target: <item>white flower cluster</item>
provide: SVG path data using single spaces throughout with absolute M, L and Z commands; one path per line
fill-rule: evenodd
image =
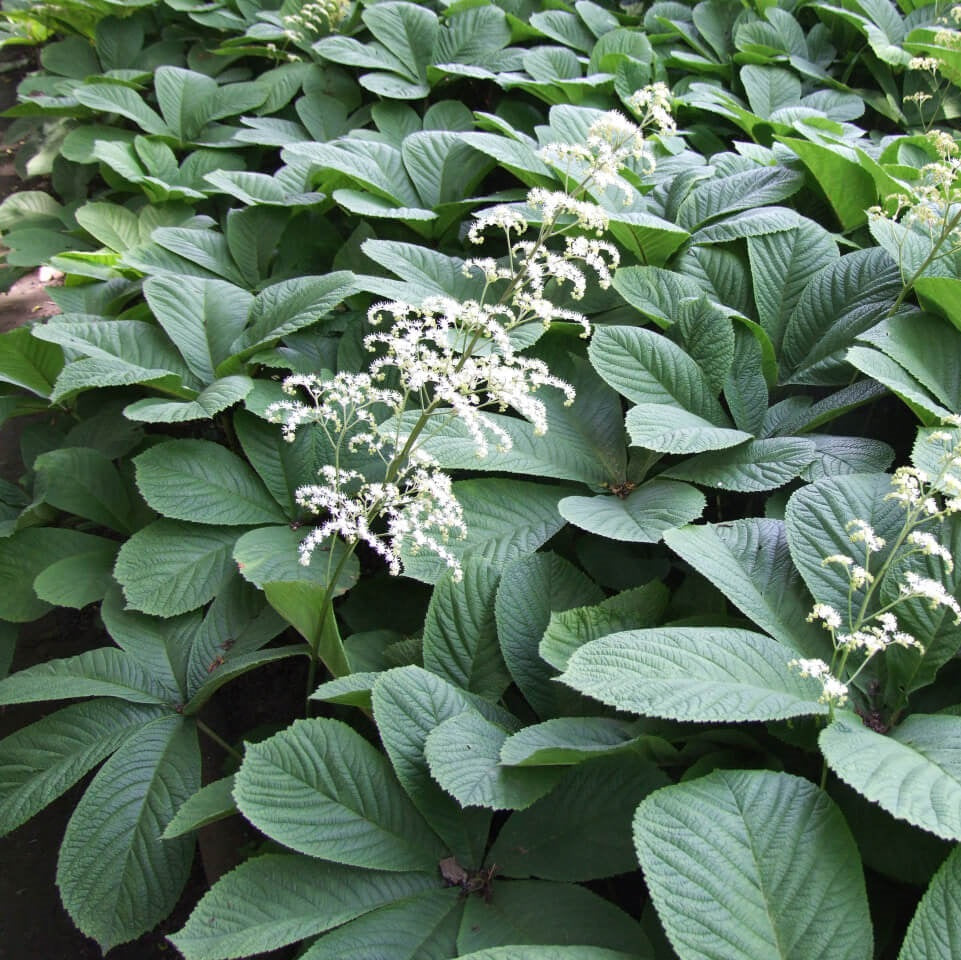
M 847 702 L 849 687 L 839 680 L 832 674 L 830 666 L 824 660 L 816 659 L 794 659 L 789 662 L 789 667 L 798 669 L 802 677 L 811 677 L 820 681 L 822 685 L 822 692 L 819 700 L 823 703 L 831 704 L 841 707 Z
M 366 317 L 373 330 L 363 340 L 373 357 L 366 372 L 333 376 L 295 375 L 285 380 L 284 391 L 297 398 L 271 404 L 267 418 L 282 424 L 286 440 L 295 441 L 298 429 L 309 423 L 325 431 L 334 460 L 320 471 L 320 481 L 297 490 L 297 503 L 322 517 L 300 546 L 301 561 L 307 565 L 316 550 L 334 536 L 353 544 L 364 543 L 385 560 L 391 573 L 400 573 L 402 551 L 430 550 L 460 576 L 460 565 L 448 542 L 466 534 L 463 512 L 454 495 L 451 480 L 423 449 L 432 417 L 454 418 L 467 430 L 479 458 L 488 454 L 491 440 L 500 451 L 512 447 L 511 435 L 484 411 L 511 409 L 532 424 L 536 435 L 547 431 L 547 407 L 537 393 L 544 386 L 560 391 L 569 405 L 576 399 L 573 387 L 552 373 L 545 362 L 518 352 L 511 333 L 525 324 L 563 320 L 580 324 L 586 337 L 591 329 L 584 315 L 552 303 L 553 289 L 564 290 L 573 301 L 586 295 L 589 270 L 600 287 L 607 288 L 620 259 L 616 247 L 596 237 L 609 225 L 606 213 L 583 197 L 588 187 L 612 182 L 625 162 L 644 153 L 643 129 L 613 111 L 593 125 L 584 145 L 550 144 L 543 154 L 553 162 L 580 164 L 571 192 L 531 189 L 525 209 L 503 204 L 478 214 L 466 235 L 471 243 L 483 244 L 486 229 L 503 230 L 507 243 L 507 258 L 479 257 L 464 262 L 465 275 L 480 274 L 486 283 L 479 300 L 432 295 L 416 304 L 394 301 L 373 304 Z M 365 476 L 348 457 L 359 454 L 375 458 L 377 478 Z M 536 240 L 524 239 L 531 210 L 540 212 Z M 653 92 L 649 104 L 651 111 L 668 108 L 661 92 Z M 563 240 L 564 250 L 550 249 L 554 240 Z M 322 12 L 339 5 L 318 3 Z
M 641 116 L 640 125 L 644 127 L 654 124 L 661 135 L 671 135 L 676 133 L 676 123 L 672 114 L 671 92 L 665 83 L 657 82 L 637 91 L 628 98 L 627 105 L 632 111 Z
M 453 578 L 458 581 L 462 576 L 461 564 L 447 545 L 451 538 L 466 536 L 466 529 L 462 509 L 453 493 L 450 477 L 431 464 L 415 463 L 407 465 L 395 482 L 367 482 L 359 472 L 328 466 L 321 469 L 322 484 L 302 486 L 296 493 L 297 502 L 314 513 L 326 513 L 329 519 L 313 529 L 299 547 L 301 564 L 308 565 L 315 550 L 333 536 L 339 536 L 349 543 L 363 542 L 384 558 L 392 575 L 401 573 L 400 549 L 407 543 L 412 554 L 426 548 L 441 558 L 453 572 Z M 375 532 L 370 526 L 374 519 L 383 519 L 384 532 Z
M 334 30 L 348 15 L 351 5 L 350 0 L 312 0 L 302 5 L 298 11 L 284 16 L 285 34 L 288 39 L 294 42 L 310 42 L 318 37 Z
M 493 436 L 501 450 L 509 449 L 512 441 L 504 429 L 481 413 L 483 408 L 514 409 L 533 424 L 538 436 L 547 431 L 546 407 L 535 394 L 542 385 L 563 391 L 568 405 L 576 399 L 571 385 L 551 374 L 545 362 L 519 354 L 510 341 L 509 330 L 521 322 L 514 310 L 505 306 L 486 306 L 476 301 L 458 301 L 448 297 L 426 298 L 420 307 L 396 304 L 375 304 L 367 314 L 372 325 L 381 324 L 385 311 L 395 318 L 390 330 L 373 332 L 364 339 L 368 349 L 379 353 L 368 369 L 374 381 L 386 378 L 388 368 L 394 369 L 405 392 L 420 396 L 423 406 L 442 403 L 452 411 L 471 434 L 479 458 L 488 454 L 488 436 Z

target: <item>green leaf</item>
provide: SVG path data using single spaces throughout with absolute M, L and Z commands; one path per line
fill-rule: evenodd
M 724 215 L 746 210 L 768 207 L 796 193 L 803 182 L 803 176 L 783 166 L 770 167 L 756 167 L 703 181 L 688 195 L 678 208 L 677 221 L 680 226 L 690 231 Z
M 957 847 L 947 858 L 932 880 L 914 915 L 897 960 L 950 960 L 961 952 L 961 847 Z
M 237 808 L 233 798 L 233 789 L 235 777 L 231 775 L 212 782 L 203 787 L 185 801 L 168 824 L 162 835 L 162 839 L 167 840 L 182 836 L 237 813 Z
M 741 629 L 721 627 L 662 627 L 611 634 L 582 646 L 571 657 L 561 681 L 620 710 L 670 719 L 695 722 L 735 722 L 749 720 L 771 720 L 828 713 L 826 706 L 818 702 L 821 686 L 788 666 L 794 651 L 769 637 Z
M 462 506 L 468 530 L 466 538 L 448 543 L 448 549 L 461 560 L 474 556 L 486 559 L 498 568 L 526 554 L 533 552 L 561 528 L 564 522 L 557 509 L 558 501 L 568 492 L 568 488 L 502 478 L 484 478 L 454 482 L 452 491 Z M 412 545 L 405 540 L 401 548 L 405 575 L 434 584 L 447 569 L 445 562 L 426 552 L 413 553 Z
M 0 743 L 0 836 L 15 829 L 62 794 L 139 729 L 159 715 L 159 708 L 136 706 L 118 700 L 105 699 L 69 706 L 13 733 Z
M 268 286 L 259 293 L 250 307 L 248 327 L 231 349 L 245 356 L 267 345 L 271 345 L 284 336 L 311 325 L 326 317 L 336 306 L 356 291 L 355 277 L 350 271 L 337 271 L 321 276 L 298 277 Z
M 501 750 L 501 762 L 510 765 L 525 766 L 541 766 L 578 764 L 599 754 L 622 749 L 638 737 L 636 724 L 608 717 L 560 717 L 528 726 L 507 738 Z
M 489 855 L 490 861 L 498 864 L 499 872 L 508 877 L 533 877 L 561 881 L 583 881 L 625 873 L 635 869 L 636 863 L 630 840 L 632 815 L 638 804 L 648 793 L 671 782 L 652 762 L 629 751 L 612 756 L 595 758 L 570 769 L 551 792 L 526 809 L 513 813 L 498 835 Z
M 166 917 L 178 899 L 189 874 L 193 855 L 193 839 L 161 840 L 161 834 L 181 803 L 200 787 L 200 756 L 194 728 L 175 715 L 154 720 L 125 742 L 99 772 L 74 811 L 65 833 L 58 861 L 57 882 L 65 908 L 81 931 L 95 938 L 104 950 L 139 936 Z
M 687 960 L 704 960 L 721 956 L 728 960 L 829 956 L 851 960 L 869 960 L 873 955 L 872 931 L 859 856 L 843 817 L 828 796 L 807 781 L 781 772 L 725 770 L 656 791 L 639 805 L 633 824 L 638 856 L 661 921 L 675 949 Z
M 114 584 L 112 573 L 119 545 L 115 540 L 91 537 L 91 543 L 87 550 L 56 561 L 41 572 L 33 582 L 34 591 L 39 599 L 55 605 L 80 609 L 103 598 L 106 593 Z
M 196 523 L 228 525 L 251 525 L 284 522 L 285 515 L 255 474 L 245 462 L 222 445 L 206 440 L 183 439 L 165 442 L 152 447 L 135 459 L 137 484 L 144 498 L 150 506 L 164 516 Z
M 296 855 L 271 854 L 252 858 L 219 880 L 201 900 L 183 928 L 170 939 L 188 960 L 227 960 L 276 949 L 336 927 L 379 907 L 438 885 L 435 876 L 418 872 L 405 874 L 358 869 Z
M 635 404 L 675 406 L 715 426 L 727 426 L 729 422 L 715 395 L 709 389 L 703 372 L 682 349 L 660 334 L 641 327 L 601 327 L 595 333 L 589 348 L 589 356 L 592 364 L 604 380 Z
M 431 53 L 439 31 L 438 17 L 431 11 L 413 4 L 388 2 L 367 8 L 363 15 L 363 20 L 374 36 L 402 66 L 400 73 L 412 81 L 426 78 L 426 64 L 431 61 Z
M 745 444 L 719 451 L 710 451 L 688 459 L 664 472 L 664 476 L 712 487 L 740 492 L 761 492 L 775 489 L 788 483 L 799 475 L 814 459 L 816 449 L 813 440 L 792 437 L 752 440 Z
M 434 869 L 445 849 L 400 788 L 386 758 L 346 724 L 326 719 L 301 720 L 266 741 L 249 745 L 237 776 L 234 794 L 239 810 L 259 829 L 278 842 L 308 855 L 367 868 L 400 871 Z
M 843 713 L 821 732 L 819 744 L 827 762 L 834 773 L 861 794 L 896 817 L 951 841 L 961 841 L 961 716 L 914 714 L 885 736 L 869 730 L 855 714 Z
M 587 576 L 562 557 L 552 553 L 536 553 L 506 566 L 503 571 L 495 603 L 495 617 L 503 656 L 519 689 L 541 717 L 570 712 L 561 708 L 563 701 L 572 699 L 566 689 L 552 680 L 556 673 L 540 656 L 538 647 L 553 612 L 600 602 L 603 598 L 601 591 Z
M 569 522 L 587 531 L 613 540 L 652 543 L 659 541 L 667 530 L 687 523 L 699 517 L 706 504 L 703 495 L 692 486 L 658 477 L 635 489 L 626 496 L 565 497 L 558 504 L 559 513 Z
M 669 600 L 669 593 L 662 583 L 656 580 L 608 598 L 597 604 L 552 613 L 539 648 L 542 658 L 559 670 L 566 669 L 571 656 L 579 648 L 590 641 L 609 634 L 631 629 L 653 626 L 662 616 Z
M 49 398 L 55 381 L 63 366 L 63 352 L 58 346 L 45 343 L 32 336 L 31 328 L 23 326 L 0 335 L 0 382 L 12 384 L 44 398 Z
M 34 461 L 34 469 L 43 482 L 43 500 L 53 506 L 124 534 L 132 533 L 135 528 L 135 509 L 128 483 L 124 481 L 110 459 L 99 451 L 84 447 L 63 447 L 43 454 Z
M 125 542 L 119 553 L 114 573 L 123 590 L 129 606 L 144 613 L 169 617 L 195 609 L 213 598 L 231 567 L 231 553 L 238 535 L 235 529 L 183 523 L 175 520 L 161 519 L 142 529 Z
M 214 382 L 199 393 L 195 399 L 184 401 L 173 401 L 154 398 L 143 399 L 130 404 L 124 410 L 124 415 L 129 419 L 141 422 L 158 423 L 178 423 L 211 418 L 244 399 L 253 387 L 253 381 L 247 376 L 228 376 Z
M 423 645 L 424 667 L 457 686 L 496 701 L 512 681 L 499 651 L 494 614 L 494 601 L 500 578 L 499 571 L 483 559 L 469 559 L 464 562 L 462 581 L 454 581 L 452 575 L 447 575 L 436 584 L 424 624 Z
M 377 957 L 393 960 L 440 960 L 457 954 L 456 939 L 463 907 L 462 891 L 456 888 L 428 890 L 384 906 L 346 924 L 316 941 L 299 960 L 341 960 L 347 956 L 357 960 L 372 960 Z
M 902 280 L 896 263 L 880 248 L 869 248 L 848 254 L 817 272 L 806 286 L 786 324 L 783 344 L 782 381 L 809 384 L 848 383 L 851 372 L 844 362 L 844 354 L 858 336 L 884 318 L 902 288 Z
M 164 683 L 162 678 L 149 671 L 128 654 L 113 647 L 105 647 L 87 651 L 74 657 L 53 660 L 33 666 L 13 674 L 0 681 L 0 704 L 20 703 L 79 697 L 99 696 L 116 697 L 133 703 L 160 704 L 176 702 L 177 691 Z
M 466 863 L 481 863 L 487 842 L 491 813 L 479 809 L 465 810 L 432 779 L 424 752 L 428 734 L 445 720 L 476 709 L 465 693 L 443 679 L 415 665 L 392 669 L 379 675 L 371 695 L 374 714 L 381 740 L 393 766 L 395 775 L 414 804 L 456 857 Z
M 119 83 L 99 82 L 80 86 L 74 90 L 74 95 L 79 102 L 90 109 L 106 114 L 118 114 L 136 123 L 140 128 L 148 133 L 162 135 L 170 132 L 163 120 L 131 87 Z
M 508 732 L 475 712 L 464 712 L 444 720 L 426 738 L 425 755 L 433 778 L 463 806 L 481 806 L 493 809 L 523 809 L 550 790 L 559 779 L 559 772 L 550 768 L 526 768 L 504 766 L 500 762 L 500 752 Z
M 520 951 L 518 944 L 529 944 L 533 953 L 519 952 L 518 957 L 539 957 L 551 940 L 566 944 L 578 943 L 591 945 L 576 950 L 591 950 L 595 946 L 630 951 L 633 956 L 650 956 L 645 937 L 639 925 L 618 907 L 583 887 L 571 884 L 534 880 L 518 880 L 499 883 L 495 880 L 489 903 L 479 897 L 467 898 L 458 941 L 459 956 L 463 957 L 466 952 L 508 944 L 515 945 L 505 949 Z
M 637 404 L 629 410 L 626 417 L 626 426 L 633 444 L 653 451 L 665 453 L 698 453 L 710 450 L 724 449 L 742 444 L 752 439 L 751 434 L 739 430 L 718 426 L 698 415 L 682 409 L 659 403 Z
M 777 349 L 780 348 L 785 326 L 806 285 L 816 272 L 838 258 L 837 244 L 825 230 L 813 222 L 806 220 L 791 230 L 749 238 L 747 242 L 751 265 L 754 294 L 759 320 Z
M 726 523 L 683 527 L 667 532 L 665 541 L 679 556 L 710 581 L 746 616 L 777 640 L 807 657 L 823 657 L 831 652 L 826 634 L 820 627 L 805 622 L 813 601 L 791 559 L 783 522 L 764 518 L 750 518 Z
M 144 294 L 156 318 L 175 345 L 192 373 L 206 385 L 216 380 L 216 367 L 230 356 L 230 347 L 245 325 L 253 298 L 249 292 L 225 281 L 184 276 L 149 276 L 144 283 Z

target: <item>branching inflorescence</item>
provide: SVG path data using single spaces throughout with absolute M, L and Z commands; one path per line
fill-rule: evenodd
M 638 125 L 615 111 L 603 114 L 590 128 L 585 144 L 547 144 L 540 157 L 563 177 L 567 190 L 531 189 L 523 205 L 499 205 L 478 214 L 466 232 L 467 241 L 481 246 L 492 231 L 504 235 L 507 256 L 468 258 L 462 272 L 483 279 L 483 292 L 476 300 L 431 296 L 414 303 L 396 301 L 373 304 L 366 315 L 372 329 L 363 342 L 373 357 L 366 373 L 288 377 L 283 390 L 292 397 L 269 407 L 268 418 L 282 424 L 285 438 L 293 441 L 299 428 L 311 423 L 323 430 L 334 454 L 317 481 L 298 489 L 298 504 L 323 518 L 301 544 L 301 561 L 307 565 L 317 547 L 335 535 L 354 545 L 363 541 L 386 561 L 391 574 L 402 571 L 401 551 L 429 550 L 443 560 L 458 579 L 461 565 L 449 543 L 466 534 L 466 525 L 450 479 L 424 447 L 429 438 L 453 417 L 468 431 L 478 457 L 487 456 L 492 442 L 499 451 L 511 449 L 511 436 L 487 411 L 512 411 L 530 423 L 536 436 L 547 432 L 547 411 L 539 392 L 544 387 L 562 392 L 568 405 L 576 399 L 573 387 L 552 373 L 544 361 L 522 354 L 514 334 L 530 324 L 577 323 L 586 338 L 591 330 L 585 315 L 553 302 L 561 294 L 575 302 L 584 296 L 590 281 L 607 288 L 620 259 L 616 247 L 600 238 L 609 224 L 606 212 L 590 199 L 590 191 L 620 181 L 622 167 L 631 160 L 649 156 L 644 129 L 655 124 L 663 133 L 673 130 L 667 89 L 661 84 L 637 92 L 628 104 L 642 117 Z M 359 471 L 350 456 L 365 453 L 374 471 Z
M 961 435 L 946 429 L 929 433 L 924 441 L 940 462 L 938 472 L 933 476 L 918 467 L 901 467 L 894 473 L 888 497 L 904 510 L 904 522 L 882 563 L 876 562 L 888 546 L 867 521 L 857 517 L 847 523 L 851 553 L 827 555 L 821 563 L 843 569 L 848 581 L 848 605 L 843 612 L 828 604 L 816 602 L 807 620 L 820 623 L 831 635 L 834 653 L 830 664 L 820 659 L 799 659 L 790 662 L 802 675 L 817 678 L 822 684 L 822 701 L 836 707 L 846 704 L 851 685 L 872 658 L 894 645 L 924 651 L 924 641 L 901 629 L 894 611 L 907 601 L 922 599 L 933 610 L 944 608 L 950 611 L 957 623 L 961 623 L 961 606 L 940 580 L 922 576 L 910 567 L 910 558 L 920 556 L 935 557 L 945 573 L 954 571 L 953 553 L 937 538 L 942 521 L 961 510 Z M 887 577 L 897 577 L 897 590 L 886 592 L 888 601 L 875 606 L 878 590 Z M 857 651 L 860 660 L 855 669 L 848 671 L 849 658 Z M 957 416 L 944 425 L 957 428 L 961 423 Z

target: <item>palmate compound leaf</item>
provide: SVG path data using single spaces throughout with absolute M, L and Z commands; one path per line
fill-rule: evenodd
M 681 960 L 752 960 L 781 958 L 795 960 L 869 960 L 873 955 L 872 930 L 858 852 L 841 813 L 827 795 L 810 782 L 785 773 L 725 770 L 655 791 L 638 806 L 634 821 L 634 836 L 639 860 L 661 921 Z
M 787 665 L 796 655 L 792 649 L 764 635 L 740 629 L 716 627 L 661 627 L 652 629 L 627 631 L 596 639 L 574 652 L 560 680 L 576 689 L 623 711 L 683 721 L 702 722 L 762 721 L 825 714 L 828 707 L 818 702 L 820 684 L 812 678 L 805 678 Z
M 182 929 L 170 938 L 187 960 L 229 960 L 279 948 L 336 927 L 377 908 L 437 886 L 436 868 L 432 873 L 401 873 L 361 869 L 295 855 L 270 854 L 249 859 L 217 882 L 201 900 Z
M 820 733 L 819 743 L 828 765 L 836 775 L 859 793 L 894 816 L 948 840 L 961 841 L 961 717 L 946 715 L 912 715 L 885 736 L 866 728 L 858 715 L 843 712 Z
M 247 746 L 246 757 L 237 774 L 234 794 L 239 810 L 269 837 L 301 853 L 367 868 L 400 871 L 433 869 L 445 853 L 445 846 L 429 828 L 396 781 L 388 760 L 349 726 L 333 719 L 301 720 L 267 740 Z
M 163 841 L 160 836 L 179 806 L 200 787 L 200 757 L 194 725 L 175 715 L 166 715 L 146 725 L 136 736 L 129 738 L 100 770 L 74 811 L 65 833 L 58 861 L 57 882 L 65 908 L 81 931 L 98 940 L 103 950 L 141 935 L 165 917 L 172 909 L 189 874 L 193 855 L 192 838 Z
M 956 847 L 944 862 L 932 880 L 918 907 L 906 934 L 898 960 L 951 960 L 961 955 L 961 847 Z

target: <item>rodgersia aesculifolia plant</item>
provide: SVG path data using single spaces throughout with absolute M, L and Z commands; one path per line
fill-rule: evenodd
M 300 545 L 300 559 L 305 566 L 330 536 L 340 537 L 350 546 L 340 564 L 363 542 L 385 561 L 391 574 L 402 572 L 402 551 L 430 551 L 447 563 L 456 581 L 462 576 L 461 564 L 449 544 L 467 533 L 463 515 L 452 489 L 452 481 L 425 448 L 425 443 L 449 418 L 456 418 L 468 431 L 479 459 L 487 455 L 492 442 L 500 452 L 511 448 L 511 436 L 484 412 L 511 410 L 532 424 L 535 436 L 548 431 L 546 406 L 538 394 L 544 387 L 562 392 L 568 405 L 576 399 L 573 386 L 551 373 L 545 361 L 525 355 L 513 336 L 524 327 L 561 321 L 581 325 L 583 338 L 591 333 L 587 316 L 553 302 L 561 297 L 579 301 L 593 282 L 606 289 L 619 262 L 618 248 L 603 239 L 609 217 L 589 193 L 619 182 L 626 162 L 641 159 L 649 171 L 654 167 L 644 129 L 655 125 L 664 134 L 673 130 L 667 89 L 660 83 L 635 93 L 628 103 L 642 118 L 636 124 L 615 110 L 605 113 L 591 126 L 584 143 L 550 143 L 540 151 L 541 159 L 562 173 L 566 190 L 530 189 L 525 204 L 495 206 L 475 216 L 465 235 L 470 244 L 483 245 L 491 234 L 503 237 L 505 255 L 467 258 L 463 274 L 483 278 L 484 289 L 478 300 L 431 296 L 416 304 L 395 301 L 374 303 L 366 313 L 371 330 L 363 340 L 372 357 L 366 372 L 291 376 L 283 384 L 291 398 L 271 405 L 267 417 L 281 426 L 289 441 L 308 424 L 323 431 L 333 454 L 317 479 L 298 488 L 297 502 L 320 519 Z M 359 453 L 369 458 L 366 472 L 347 465 Z M 331 569 L 329 583 L 336 583 L 339 570 Z
M 873 657 L 894 645 L 924 653 L 924 640 L 900 628 L 896 610 L 908 601 L 922 600 L 933 610 L 944 608 L 951 613 L 956 624 L 961 624 L 961 606 L 940 579 L 923 576 L 911 568 L 911 558 L 921 556 L 933 557 L 946 575 L 954 570 L 954 557 L 939 537 L 942 521 L 961 511 L 961 441 L 956 430 L 943 429 L 930 432 L 922 441 L 939 467 L 934 475 L 916 466 L 904 466 L 895 471 L 887 499 L 895 502 L 904 512 L 903 524 L 890 545 L 862 518 L 851 519 L 846 525 L 851 551 L 829 555 L 822 562 L 843 571 L 848 581 L 847 606 L 840 610 L 829 604 L 816 602 L 807 620 L 820 623 L 830 634 L 834 652 L 830 663 L 818 658 L 801 658 L 790 662 L 804 675 L 816 678 L 822 683 L 822 701 L 832 708 L 846 705 L 852 687 Z M 896 578 L 896 590 L 883 590 L 885 600 L 879 601 L 886 580 Z M 944 422 L 946 428 L 959 426 L 961 418 L 954 417 Z

